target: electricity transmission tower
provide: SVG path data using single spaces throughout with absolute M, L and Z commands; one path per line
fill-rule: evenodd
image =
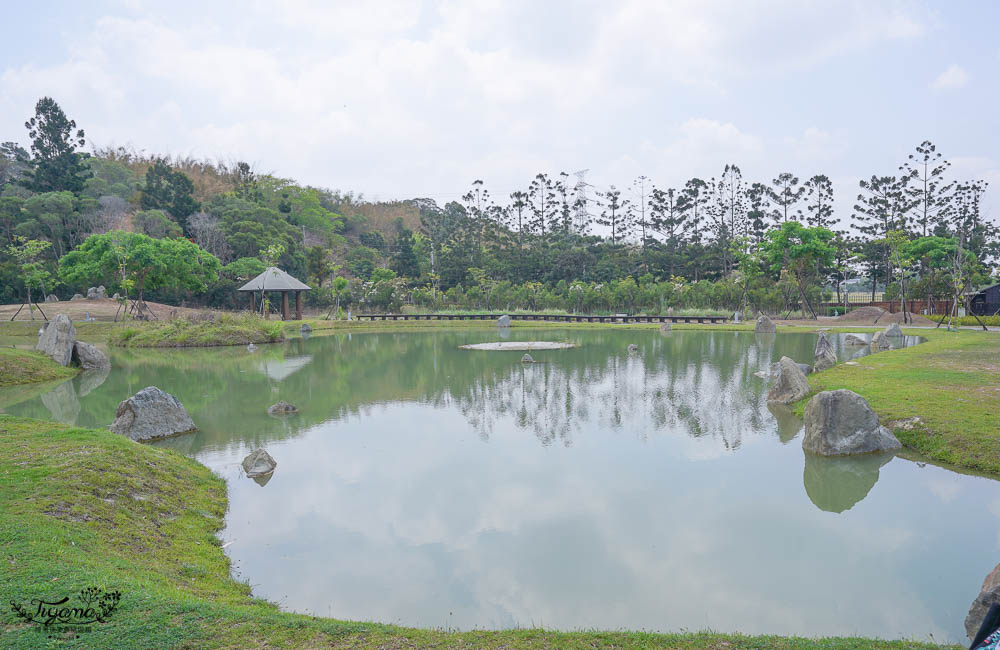
M 584 234 L 590 222 L 590 216 L 588 208 L 589 199 L 587 195 L 587 188 L 593 186 L 585 181 L 585 175 L 589 172 L 589 168 L 573 173 L 577 177 L 577 181 L 574 187 L 575 201 L 574 226 L 578 234 Z

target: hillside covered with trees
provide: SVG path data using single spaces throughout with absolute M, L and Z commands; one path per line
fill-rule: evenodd
M 921 142 L 892 175 L 871 175 L 857 187 L 838 190 L 858 194 L 851 215 L 834 214 L 834 185 L 824 174 L 801 179 L 789 171 L 769 180 L 748 180 L 736 164 L 724 164 L 717 178 L 692 178 L 679 187 L 663 187 L 644 175 L 621 187 L 596 188 L 569 174 L 539 174 L 508 196 L 492 196 L 486 183 L 476 179 L 461 200 L 441 206 L 431 198 L 375 204 L 351 193 L 307 186 L 253 169 L 247 162 L 221 163 L 149 155 L 126 148 L 87 148 L 86 135 L 52 98 L 44 97 L 25 124 L 28 147 L 10 141 L 0 147 L 0 303 L 15 303 L 56 293 L 62 300 L 93 285 L 167 303 L 238 308 L 236 287 L 274 263 L 312 285 L 307 299 L 315 306 L 355 305 L 364 310 L 396 310 L 409 303 L 425 308 L 613 310 L 659 312 L 670 307 L 778 312 L 796 309 L 814 315 L 822 302 L 841 302 L 844 281 L 894 299 L 950 299 L 988 280 L 1000 254 L 996 222 L 981 210 L 985 181 L 952 177 L 949 163 L 931 142 Z

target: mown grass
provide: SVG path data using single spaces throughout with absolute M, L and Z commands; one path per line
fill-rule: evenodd
M 220 315 L 216 320 L 190 320 L 181 318 L 165 321 L 132 322 L 120 324 L 111 329 L 108 335 L 108 345 L 124 347 L 195 347 L 240 345 L 277 342 L 285 339 L 283 322 L 266 320 L 248 313 Z
M 919 416 L 921 423 L 909 429 L 894 427 L 896 435 L 904 444 L 933 460 L 1000 475 L 1000 333 L 967 331 L 949 332 L 941 330 L 903 330 L 907 333 L 926 337 L 928 342 L 912 347 L 884 352 L 859 359 L 856 365 L 839 365 L 820 373 L 808 375 L 813 392 L 796 406 L 800 413 L 809 398 L 818 391 L 846 388 L 862 395 L 885 423 Z
M 399 648 L 403 647 L 476 648 L 780 648 L 932 648 L 933 644 L 853 638 L 811 639 L 705 633 L 659 634 L 644 632 L 559 632 L 537 629 L 457 632 L 342 621 L 281 612 L 276 605 L 252 597 L 248 586 L 231 578 L 228 560 L 216 537 L 226 511 L 225 483 L 203 466 L 175 452 L 138 444 L 104 430 L 86 430 L 45 422 L 0 415 L 0 562 L 4 566 L 0 587 L 0 647 L 124 648 L 139 647 L 202 648 L 325 647 Z M 105 623 L 94 624 L 93 630 L 51 637 L 35 625 L 19 622 L 8 603 L 69 596 L 89 587 L 122 592 L 120 606 Z
M 61 366 L 39 352 L 10 348 L 0 348 L 0 387 L 10 386 L 69 378 L 76 374 L 78 369 Z

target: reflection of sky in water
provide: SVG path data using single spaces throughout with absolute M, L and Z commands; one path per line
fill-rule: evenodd
M 753 375 L 783 354 L 810 363 L 815 335 L 756 337 L 748 333 L 517 330 L 514 337 L 581 342 L 575 350 L 533 353 L 539 364 L 520 365 L 520 353 L 459 351 L 457 344 L 497 339 L 496 331 L 315 337 L 247 354 L 244 349 L 186 353 L 115 353 L 115 369 L 102 382 L 75 380 L 39 396 L 0 395 L 7 412 L 98 425 L 109 422 L 118 400 L 151 383 L 174 393 L 187 405 L 201 432 L 161 443 L 193 455 L 229 480 L 230 510 L 224 535 L 238 574 L 252 583 L 255 593 L 289 609 L 341 618 L 467 628 L 539 625 L 556 628 L 703 629 L 811 635 L 848 634 L 961 640 L 963 616 L 1000 550 L 1000 484 L 899 458 L 828 459 L 804 456 L 799 441 L 800 421 L 785 408 L 767 408 L 764 382 Z M 278 470 L 264 488 L 240 475 L 239 461 L 261 444 L 278 460 Z M 278 420 L 262 411 L 281 398 L 301 407 L 302 415 Z M 842 359 L 857 352 L 835 341 Z M 624 352 L 629 342 L 640 344 L 638 356 Z

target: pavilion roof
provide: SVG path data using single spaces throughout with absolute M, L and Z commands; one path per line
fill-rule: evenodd
M 238 289 L 238 291 L 306 291 L 312 288 L 277 267 L 270 267 Z

